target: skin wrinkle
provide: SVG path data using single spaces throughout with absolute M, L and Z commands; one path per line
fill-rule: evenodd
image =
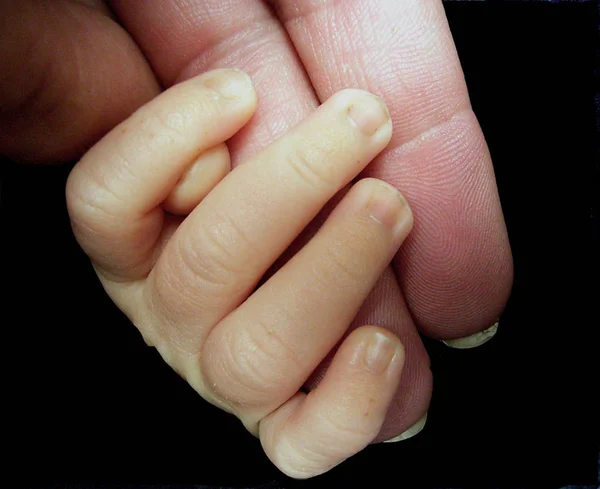
M 277 368 L 264 368 L 265 363 L 273 363 L 275 359 L 258 345 L 248 330 L 242 329 L 233 333 L 232 329 L 218 326 L 216 331 L 208 337 L 203 349 L 205 353 L 200 359 L 205 385 L 210 386 L 210 395 L 227 404 L 235 412 L 247 411 L 243 417 L 245 422 L 258 423 L 268 413 L 276 409 L 281 403 L 273 402 L 274 391 L 278 390 L 281 384 L 281 380 L 285 378 L 284 372 Z M 253 399 L 252 403 L 247 399 Z
M 179 73 L 177 79 L 179 80 L 188 78 L 188 72 L 201 72 L 211 65 L 214 59 L 222 60 L 223 66 L 232 65 L 230 58 L 236 58 L 241 55 L 247 59 L 247 64 L 254 67 L 258 65 L 265 66 L 277 63 L 278 50 L 272 49 L 274 58 L 266 58 L 259 53 L 272 50 L 264 48 L 271 45 L 280 43 L 280 31 L 273 26 L 272 22 L 265 21 L 258 26 L 245 26 L 240 29 L 236 30 L 234 34 L 224 38 L 209 48 L 204 50 L 198 55 L 191 59 Z M 281 70 L 281 64 L 276 67 Z
M 198 332 L 193 321 L 172 320 L 177 317 L 176 312 L 183 308 L 179 305 L 183 303 L 188 304 L 193 299 L 186 296 L 189 291 L 188 285 L 175 274 L 164 276 L 163 280 L 152 283 L 155 274 L 151 274 L 147 286 L 142 288 L 141 295 L 141 302 L 146 305 L 146 314 L 140 319 L 140 323 L 145 319 L 153 338 L 153 342 L 170 366 L 177 365 L 179 357 L 193 357 L 201 353 L 196 348 L 197 342 L 203 342 L 202 332 Z M 185 378 L 183 372 L 193 374 L 195 370 L 179 368 L 178 372 Z M 198 308 L 197 314 L 201 318 L 202 309 Z
M 158 76 L 166 86 L 172 85 L 193 62 L 198 53 L 211 53 L 218 48 L 240 42 L 247 44 L 249 39 L 259 40 L 263 37 L 268 37 L 274 26 L 272 13 L 259 2 L 244 0 L 206 0 L 199 2 L 184 0 L 174 0 L 169 2 L 153 1 L 152 7 L 148 6 L 143 13 L 152 20 L 143 23 L 144 28 L 152 27 L 151 31 L 143 33 L 152 40 L 152 44 L 164 43 L 178 51 L 178 57 L 170 56 L 168 52 L 161 52 L 154 50 L 143 50 Z M 118 0 L 110 2 L 119 15 L 129 14 L 126 0 Z M 201 24 L 208 18 L 214 27 L 208 31 L 199 31 L 196 26 Z M 201 36 L 193 36 L 177 35 L 177 33 L 193 32 L 204 32 Z M 245 23 L 231 23 L 231 19 L 239 18 L 242 11 Z M 134 24 L 133 29 L 134 37 L 143 26 Z M 172 27 L 177 23 L 177 29 Z
M 201 353 L 197 348 L 198 344 L 202 344 L 208 335 L 206 331 L 198 331 L 195 325 L 197 319 L 208 313 L 214 316 L 217 311 L 223 308 L 223 302 L 227 302 L 229 297 L 223 297 L 220 301 L 218 291 L 203 297 L 198 297 L 189 286 L 189 280 L 196 275 L 188 276 L 180 271 L 183 264 L 176 253 L 170 253 L 168 257 L 177 262 L 167 268 L 176 272 L 168 274 L 162 273 L 161 280 L 155 280 L 156 276 L 155 271 L 149 277 L 151 282 L 146 288 L 148 292 L 146 302 L 152 310 L 157 310 L 155 316 L 164 319 L 158 322 L 157 329 L 163 331 L 163 335 L 168 339 L 167 343 L 178 345 L 178 349 L 185 352 L 189 355 L 196 355 Z M 182 311 L 187 311 L 186 316 L 182 315 Z M 217 318 L 220 322 L 222 318 L 219 314 Z M 172 320 L 168 318 L 176 318 L 179 320 Z M 182 268 L 187 271 L 186 267 Z

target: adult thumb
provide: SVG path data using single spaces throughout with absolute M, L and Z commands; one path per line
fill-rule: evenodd
M 0 152 L 14 160 L 32 163 L 54 163 L 76 159 L 109 130 L 159 92 L 159 85 L 142 53 L 124 29 L 113 20 L 108 9 L 100 2 L 81 3 L 67 0 L 40 1 L 30 0 L 0 0 Z

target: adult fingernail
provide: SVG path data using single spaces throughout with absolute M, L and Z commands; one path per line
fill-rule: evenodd
M 450 340 L 442 340 L 443 343 L 452 348 L 459 349 L 469 349 L 477 347 L 491 340 L 496 335 L 499 323 L 498 321 L 490 327 L 482 331 L 466 337 Z
M 206 86 L 213 90 L 226 99 L 230 100 L 240 97 L 253 89 L 252 81 L 248 75 L 241 70 L 233 69 L 216 70 L 203 77 L 203 81 Z
M 413 437 L 422 431 L 425 426 L 427 419 L 427 412 L 425 415 L 411 427 L 399 435 L 391 439 L 384 441 L 384 443 L 393 443 L 405 440 Z
M 379 128 L 386 124 L 390 119 L 390 114 L 385 104 L 380 98 L 366 92 L 361 93 L 363 94 L 358 95 L 352 104 L 348 107 L 348 115 L 353 124 L 357 126 L 364 135 L 368 136 L 373 136 Z

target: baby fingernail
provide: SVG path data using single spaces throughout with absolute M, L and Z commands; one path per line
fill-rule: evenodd
M 366 366 L 369 370 L 375 374 L 383 374 L 388 368 L 398 350 L 397 343 L 385 335 L 380 333 L 375 333 L 367 340 L 367 344 L 363 354 L 363 359 Z
M 452 348 L 459 349 L 468 349 L 480 346 L 492 339 L 496 335 L 499 323 L 498 321 L 490 327 L 482 331 L 466 337 L 450 340 L 442 340 L 443 343 Z
M 374 187 L 367 204 L 371 217 L 378 222 L 392 230 L 398 228 L 410 214 L 406 201 L 396 189 L 389 185 L 382 182 L 375 182 Z
M 381 127 L 390 120 L 390 115 L 388 110 L 383 101 L 378 97 L 367 93 L 363 93 L 355 98 L 355 100 L 348 109 L 348 115 L 351 121 L 359 128 L 361 132 L 367 136 L 373 136 L 377 131 Z
M 425 426 L 427 419 L 427 412 L 425 415 L 411 427 L 399 435 L 391 439 L 384 441 L 384 443 L 392 443 L 402 441 L 413 437 L 422 431 Z
M 234 69 L 223 69 L 221 70 L 217 70 L 204 77 L 203 81 L 206 86 L 219 94 L 226 99 L 234 99 L 239 97 L 252 90 L 253 88 L 252 82 L 249 76 L 240 70 Z

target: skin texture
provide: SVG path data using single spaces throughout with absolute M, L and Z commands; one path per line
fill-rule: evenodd
M 347 87 L 367 89 L 385 99 L 395 128 L 390 145 L 364 172 L 397 186 L 410 203 L 416 223 L 407 241 L 365 301 L 350 329 L 366 324 L 377 324 L 394 332 L 404 344 L 406 353 L 404 372 L 377 441 L 388 439 L 410 427 L 427 411 L 432 385 L 427 355 L 416 330 L 438 339 L 458 338 L 485 329 L 496 321 L 507 299 L 512 281 L 512 260 L 485 141 L 470 107 L 460 68 L 440 2 L 431 0 L 330 0 L 265 2 L 258 0 L 149 0 L 141 7 L 125 1 L 112 1 L 108 10 L 101 2 L 48 1 L 1 1 L 0 44 L 7 55 L 0 60 L 0 152 L 21 161 L 43 163 L 75 159 L 116 124 L 168 86 L 218 66 L 239 68 L 251 74 L 260 103 L 252 120 L 227 143 L 234 168 L 300 122 L 335 91 Z M 313 388 L 324 373 L 328 357 L 307 384 Z M 327 207 L 299 243 L 317 230 L 328 211 Z M 180 218 L 169 217 L 175 227 Z M 190 202 L 177 211 L 184 214 Z M 172 228 L 165 227 L 165 239 Z
M 404 347 L 395 335 L 379 327 L 361 326 L 342 340 L 320 384 L 308 394 L 300 388 L 343 335 L 356 313 L 412 228 L 413 220 L 409 205 L 397 190 L 382 181 L 367 177 L 350 186 L 313 238 L 257 288 L 266 271 L 334 195 L 345 186 L 387 145 L 392 133 L 390 114 L 380 99 L 360 90 L 345 90 L 334 95 L 302 123 L 220 180 L 200 187 L 196 206 L 182 220 L 170 220 L 162 204 L 179 191 L 190 169 L 245 125 L 258 103 L 249 78 L 238 70 L 216 70 L 176 85 L 133 114 L 84 155 L 69 176 L 66 191 L 67 205 L 75 236 L 91 260 L 106 291 L 169 364 L 206 400 L 236 415 L 261 442 L 266 454 L 284 473 L 301 479 L 321 474 L 364 448 L 378 435 L 400 380 L 405 360 Z

